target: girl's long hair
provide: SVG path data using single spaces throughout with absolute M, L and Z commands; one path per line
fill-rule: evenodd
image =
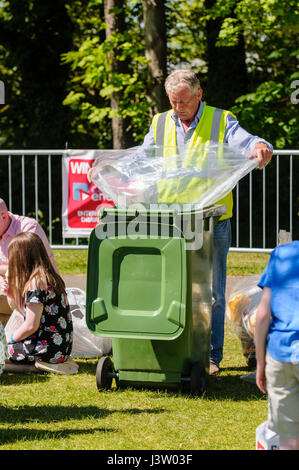
M 8 247 L 8 278 L 9 292 L 19 308 L 23 309 L 25 298 L 25 294 L 33 280 L 37 290 L 46 289 L 50 285 L 57 294 L 62 294 L 65 290 L 65 284 L 63 280 L 53 267 L 43 243 L 39 236 L 31 232 L 24 232 L 13 237 Z

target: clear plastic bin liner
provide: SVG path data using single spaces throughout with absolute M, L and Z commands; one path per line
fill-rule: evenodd
M 73 343 L 71 356 L 76 357 L 90 358 L 97 357 L 111 353 L 112 343 L 111 338 L 104 338 L 96 336 L 90 332 L 86 324 L 86 312 L 85 314 L 86 296 L 85 291 L 76 287 L 68 287 L 66 291 L 70 307 L 70 311 L 72 316 L 73 326 Z
M 237 283 L 228 296 L 226 308 L 226 318 L 233 325 L 236 332 L 241 341 L 244 356 L 248 358 L 255 356 L 254 334 L 255 330 L 256 313 L 262 294 L 262 289 L 257 285 L 260 279 L 261 275 L 255 275 L 251 276 L 248 276 Z
M 241 178 L 257 166 L 257 159 L 248 159 L 249 154 L 231 148 L 226 144 L 218 144 L 206 143 L 196 150 L 186 149 L 178 155 L 175 148 L 154 146 L 148 147 L 136 147 L 124 150 L 104 150 L 100 151 L 95 161 L 91 179 L 104 194 L 108 194 L 118 207 L 125 207 L 135 203 L 193 203 L 200 207 L 207 207 L 217 202 L 229 193 Z

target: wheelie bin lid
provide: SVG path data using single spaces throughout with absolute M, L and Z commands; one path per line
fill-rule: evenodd
M 88 258 L 86 319 L 89 329 L 97 335 L 107 337 L 145 339 L 173 340 L 183 332 L 186 320 L 186 268 L 184 242 L 184 238 L 160 239 L 140 239 L 136 240 L 115 238 L 108 238 L 104 240 L 99 240 L 93 231 L 90 236 Z

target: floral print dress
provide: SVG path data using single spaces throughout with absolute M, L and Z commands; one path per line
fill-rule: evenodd
M 34 334 L 19 342 L 9 344 L 8 349 L 9 358 L 12 362 L 20 364 L 31 364 L 38 360 L 50 363 L 60 363 L 66 361 L 71 353 L 73 338 L 73 327 L 71 314 L 66 293 L 60 294 L 56 294 L 52 288 L 48 286 L 47 290 L 32 290 L 27 292 L 25 296 L 25 305 L 24 310 L 26 319 L 26 305 L 29 303 L 38 303 L 43 305 L 43 309 L 39 328 Z

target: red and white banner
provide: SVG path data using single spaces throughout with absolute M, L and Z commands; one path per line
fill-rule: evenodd
M 63 156 L 62 163 L 63 204 L 62 211 L 63 238 L 88 237 L 93 229 L 99 222 L 99 217 L 98 213 L 101 207 L 114 206 L 113 201 L 103 194 L 95 184 L 87 182 L 87 173 L 93 163 L 93 161 L 100 154 L 100 150 L 70 150 Z

